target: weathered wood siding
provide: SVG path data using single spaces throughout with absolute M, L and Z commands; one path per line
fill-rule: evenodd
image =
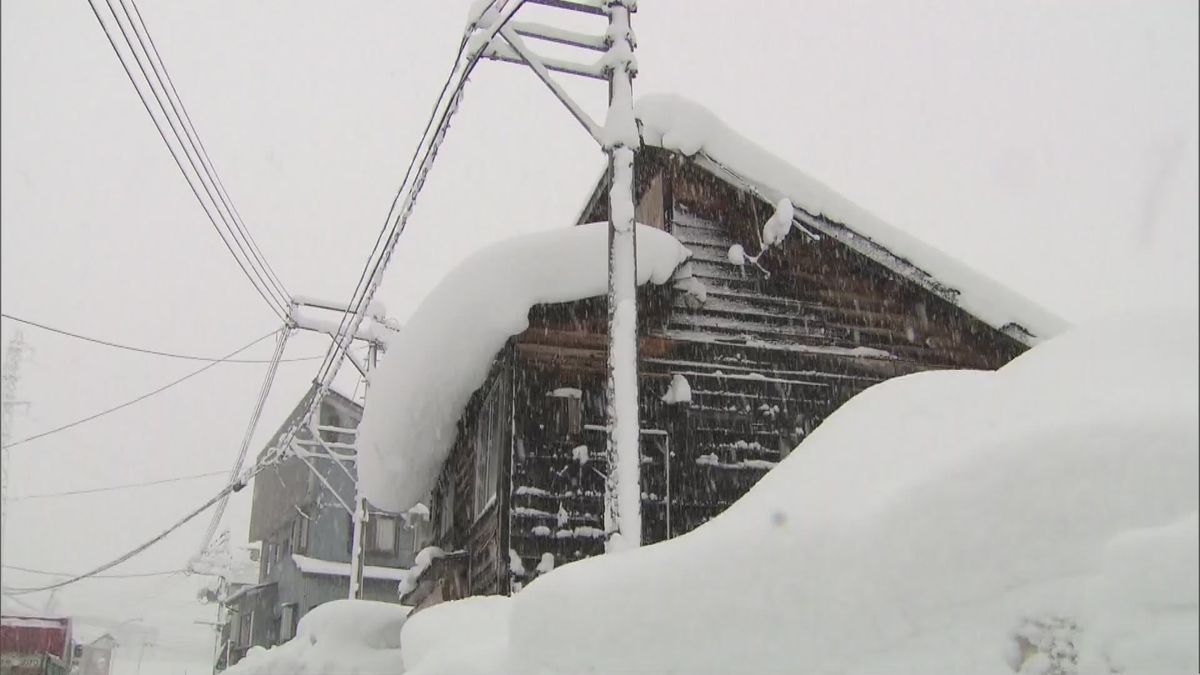
M 507 350 L 500 355 L 486 383 L 472 398 L 459 424 L 457 438 L 433 493 L 432 518 L 433 544 L 448 552 L 465 551 L 467 556 L 467 586 L 470 595 L 483 595 L 507 592 L 507 586 L 501 587 L 501 579 L 507 580 L 507 557 L 501 546 L 506 537 L 502 529 L 507 527 L 507 520 L 500 517 L 507 511 L 508 495 L 508 464 L 512 448 L 511 431 L 495 441 L 500 461 L 497 473 L 492 477 L 497 487 L 495 501 L 477 514 L 475 494 L 478 487 L 476 473 L 476 431 L 484 405 L 487 401 L 485 395 L 495 387 L 505 390 L 495 402 L 499 414 L 510 429 L 512 424 L 511 362 Z M 438 524 L 446 508 L 451 510 L 450 524 L 445 532 L 439 532 Z M 454 497 L 446 497 L 451 490 Z
M 727 254 L 738 243 L 750 254 L 758 252 L 758 231 L 773 207 L 669 153 L 644 150 L 638 161 L 638 220 L 669 231 L 693 252 L 674 285 L 639 289 L 639 374 L 642 435 L 643 542 L 654 542 L 690 531 L 726 509 L 840 405 L 860 391 L 890 377 L 936 368 L 997 368 L 1023 351 L 1025 347 L 942 298 L 827 237 L 815 241 L 794 230 L 783 245 L 760 256 L 761 269 L 734 265 Z M 510 343 L 491 375 L 512 374 L 513 439 L 495 519 L 456 517 L 450 542 L 470 549 L 472 593 L 513 592 L 538 575 L 536 568 L 547 553 L 557 566 L 603 552 L 604 400 L 606 311 L 603 297 L 533 308 L 529 328 Z M 455 480 L 461 495 L 469 495 L 472 457 L 465 442 L 479 402 L 473 401 L 442 480 Z M 692 390 L 691 403 L 668 405 L 660 400 L 675 375 L 685 376 Z M 581 222 L 606 219 L 606 186 L 599 186 Z M 562 390 L 579 390 L 577 404 Z M 470 496 L 458 499 L 469 510 Z

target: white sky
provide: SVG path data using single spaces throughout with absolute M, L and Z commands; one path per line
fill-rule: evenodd
M 679 92 L 711 108 L 734 128 L 895 224 L 1073 320 L 1152 305 L 1197 305 L 1197 4 L 1188 0 L 1020 0 L 957 2 L 644 0 L 633 22 L 639 38 L 637 92 Z M 0 296 L 5 312 L 110 340 L 187 353 L 222 354 L 273 328 L 275 322 L 222 247 L 159 139 L 85 2 L 10 1 L 2 4 L 2 254 Z M 459 40 L 467 0 L 339 3 L 275 1 L 187 3 L 143 0 L 141 9 L 208 150 L 261 249 L 292 292 L 346 298 L 353 288 Z M 510 65 L 489 63 L 479 68 L 383 285 L 382 300 L 402 319 L 449 266 L 480 245 L 514 233 L 570 224 L 602 166 L 601 153 L 531 73 Z M 13 495 L 86 488 L 229 468 L 262 377 L 261 365 L 224 365 L 130 409 L 12 450 Z M 13 503 L 2 554 L 6 564 L 75 573 L 114 558 L 203 501 L 222 483 L 212 479 L 114 493 Z M 13 430 L 16 438 L 86 415 L 155 388 L 200 364 L 118 352 L 27 328 L 23 334 L 37 351 L 22 365 L 21 395 L 34 404 Z M 197 579 L 95 580 L 64 589 L 58 600 L 67 611 L 118 621 L 138 619 L 157 628 L 160 646 L 147 649 L 142 672 L 205 672 L 211 632 L 191 622 L 214 616 L 191 599 Z M 196 546 L 207 520 L 201 519 L 117 571 L 178 569 Z M 264 441 L 308 385 L 316 365 L 284 364 L 258 436 Z M 246 535 L 249 490 L 234 499 L 225 521 L 238 539 Z M 316 354 L 324 345 L 304 334 L 293 340 L 288 356 Z M 597 112 L 604 85 L 571 84 Z M 5 569 L 4 584 L 23 587 L 46 579 Z M 135 672 L 136 651 L 118 654 L 118 673 Z

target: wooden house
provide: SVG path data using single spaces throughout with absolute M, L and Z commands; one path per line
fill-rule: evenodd
M 670 233 L 692 253 L 668 284 L 639 289 L 643 544 L 688 533 L 730 506 L 847 399 L 884 379 L 931 369 L 996 369 L 1064 326 L 1054 317 L 878 221 L 683 102 L 639 106 L 645 144 L 636 157 L 636 221 Z M 438 550 L 422 563 L 402 602 L 420 607 L 468 595 L 512 593 L 546 570 L 604 551 L 606 308 L 603 296 L 532 307 L 527 329 L 508 340 L 459 417 L 456 436 L 429 495 L 430 542 Z M 737 264 L 760 249 L 760 229 L 782 196 L 792 200 L 795 228 L 779 246 L 768 248 L 755 264 Z M 599 181 L 578 222 L 607 220 L 607 183 Z M 702 131 L 700 143 L 673 141 L 669 127 L 681 114 Z

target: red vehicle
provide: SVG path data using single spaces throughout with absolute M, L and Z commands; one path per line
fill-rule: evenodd
M 73 649 L 71 620 L 67 618 L 57 618 L 18 616 L 0 616 L 0 669 L 7 675 L 63 675 L 69 670 Z

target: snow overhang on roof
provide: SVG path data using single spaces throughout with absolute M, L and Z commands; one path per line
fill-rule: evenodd
M 360 486 L 371 504 L 388 511 L 403 513 L 428 495 L 457 435 L 457 423 L 473 392 L 484 383 L 495 357 L 509 339 L 527 329 L 529 309 L 538 304 L 571 302 L 605 294 L 607 287 L 607 223 L 593 223 L 516 237 L 478 251 L 453 270 L 428 294 L 400 332 L 388 338 L 386 357 L 371 375 L 369 393 L 356 442 Z M 637 226 L 637 283 L 665 284 L 690 253 L 669 233 L 641 225 Z
M 795 207 L 795 217 L 807 228 L 835 240 L 956 305 L 996 329 L 1029 346 L 1057 334 L 1069 327 L 1063 319 L 998 283 L 974 271 L 952 257 L 895 228 L 736 132 L 704 107 L 674 94 L 641 97 L 635 106 L 644 144 L 680 153 L 692 158 L 702 168 L 734 185 L 747 189 L 771 204 L 786 196 Z

